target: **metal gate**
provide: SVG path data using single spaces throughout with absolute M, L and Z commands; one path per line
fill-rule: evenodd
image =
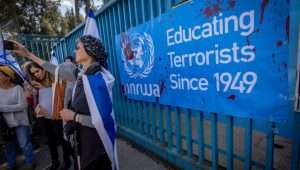
M 50 59 L 51 54 L 50 54 L 53 47 L 59 40 L 62 37 L 56 36 L 51 36 L 35 34 L 19 34 L 17 38 L 20 41 L 32 52 L 43 59 L 48 60 Z M 62 55 L 61 57 L 63 57 Z
M 118 125 L 118 135 L 124 137 L 165 160 L 183 169 L 193 169 L 208 168 L 217 169 L 223 167 L 229 169 L 291 169 L 295 170 L 299 169 L 300 137 L 300 114 L 292 113 L 294 117 L 293 121 L 279 124 L 270 122 L 229 116 L 215 113 L 209 113 L 187 109 L 131 100 L 127 99 L 122 93 L 116 58 L 115 41 L 115 35 L 125 31 L 130 28 L 154 18 L 182 4 L 184 0 L 113 0 L 108 3 L 96 14 L 96 18 L 101 37 L 109 56 L 109 67 L 116 78 L 116 82 L 113 92 L 115 113 L 117 117 Z M 290 0 L 290 32 L 294 34 L 290 36 L 290 47 L 289 60 L 291 61 L 289 67 L 291 71 L 290 77 L 294 77 L 296 66 L 295 66 L 297 47 L 297 29 L 300 22 L 300 1 L 296 0 Z M 66 55 L 74 55 L 74 51 L 76 39 L 82 35 L 84 27 L 84 23 L 79 26 L 57 42 L 54 48 L 56 54 L 61 61 Z M 295 80 L 290 78 L 290 87 L 293 88 Z M 291 100 L 291 108 L 293 105 L 293 100 Z

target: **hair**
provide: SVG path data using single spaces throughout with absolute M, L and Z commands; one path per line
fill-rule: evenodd
M 13 84 L 17 84 L 16 83 L 11 76 L 7 75 L 6 73 L 1 70 L 0 71 L 4 76 L 9 78 L 9 82 Z
M 9 78 L 10 83 L 12 83 L 14 85 L 21 85 L 19 86 L 23 87 L 23 83 L 24 83 L 22 78 L 20 77 L 14 72 L 15 78 L 13 78 L 4 72 L 5 71 L 0 70 L 0 72 L 4 75 Z M 2 65 L 0 65 L 0 66 L 4 66 Z
M 107 60 L 108 56 L 103 45 L 100 40 L 90 35 L 87 35 L 83 36 L 78 40 L 82 43 L 87 54 L 90 56 L 103 67 L 106 68 L 107 66 Z
M 49 72 L 44 69 L 39 65 L 33 62 L 31 62 L 27 64 L 26 63 L 25 70 L 30 82 L 34 81 L 38 82 L 45 87 L 51 87 L 52 83 L 54 82 L 54 78 Z M 35 77 L 31 72 L 31 68 L 33 67 L 37 68 L 43 71 L 45 71 L 45 76 L 44 80 L 40 80 Z

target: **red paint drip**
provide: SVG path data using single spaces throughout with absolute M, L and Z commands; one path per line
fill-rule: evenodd
M 134 58 L 133 51 L 131 49 L 130 43 L 127 43 L 125 48 L 124 51 L 125 54 L 128 60 L 132 60 Z
M 126 93 L 126 89 L 124 85 L 122 83 L 121 87 L 121 91 L 123 95 L 124 94 Z
M 235 100 L 236 98 L 236 96 L 235 95 L 231 95 L 227 98 L 230 100 Z
M 251 44 L 250 40 L 250 36 L 251 36 L 255 33 L 257 33 L 261 30 L 258 28 L 254 31 L 256 32 L 251 33 L 250 35 L 246 36 L 246 41 L 247 45 L 250 45 Z M 253 49 L 254 53 L 256 50 L 257 49 Z
M 160 85 L 159 86 L 160 90 L 160 94 L 162 94 L 165 88 L 165 82 L 164 81 L 160 81 Z
M 265 9 L 269 2 L 269 0 L 262 0 L 262 2 L 260 8 L 260 24 L 262 24 L 264 19 L 264 17 Z
M 283 62 L 283 68 L 286 69 L 287 69 L 287 63 L 285 62 Z
M 278 48 L 282 46 L 283 44 L 284 43 L 280 40 L 279 39 L 276 43 L 276 45 Z
M 289 42 L 289 27 L 290 19 L 289 15 L 286 19 L 285 24 L 286 35 Z
M 228 3 L 228 5 L 230 9 L 234 8 L 236 4 L 236 0 L 229 0 Z

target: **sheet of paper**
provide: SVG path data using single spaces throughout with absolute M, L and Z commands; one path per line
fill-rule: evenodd
M 49 88 L 43 88 L 39 90 L 39 104 L 45 109 L 46 109 L 49 114 L 46 116 L 44 117 L 48 118 L 52 118 L 52 89 L 51 87 Z

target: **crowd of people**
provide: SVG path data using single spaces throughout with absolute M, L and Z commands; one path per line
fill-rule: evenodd
M 78 39 L 76 46 L 76 57 L 74 62 L 72 57 L 67 57 L 63 64 L 55 65 L 43 60 L 31 52 L 18 42 L 14 42 L 14 48 L 12 51 L 16 57 L 24 57 L 29 60 L 21 66 L 27 78 L 24 82 L 13 69 L 6 65 L 0 66 L 0 143 L 4 144 L 7 166 L 9 170 L 17 169 L 16 162 L 17 148 L 20 147 L 25 158 L 25 165 L 22 169 L 35 169 L 36 161 L 33 150 L 34 147 L 31 139 L 32 133 L 31 120 L 34 119 L 38 128 L 43 131 L 43 135 L 46 140 L 52 163 L 49 169 L 54 170 L 60 169 L 65 170 L 71 169 L 94 170 L 104 170 L 112 169 L 112 163 L 104 148 L 103 143 L 92 122 L 91 114 L 84 88 L 82 77 L 84 75 L 95 75 L 104 72 L 109 73 L 106 69 L 106 65 L 107 55 L 103 46 L 99 39 L 89 35 L 85 35 Z M 61 146 L 63 155 L 63 161 L 59 161 L 59 146 Z M 61 101 L 63 101 L 63 106 L 60 106 Z M 30 113 L 34 113 L 33 117 Z

